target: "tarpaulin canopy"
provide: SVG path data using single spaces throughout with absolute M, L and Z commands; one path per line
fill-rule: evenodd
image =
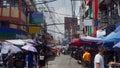
M 104 43 L 107 42 L 116 42 L 120 41 L 120 31 L 116 32 L 114 32 L 110 33 L 108 36 L 107 35 L 103 41 Z
M 80 46 L 90 44 L 92 43 L 80 40 L 80 38 L 75 38 L 74 40 L 73 38 L 70 45 L 73 46 Z
M 112 32 L 108 35 L 107 35 L 103 41 L 104 43 L 109 42 L 116 42 L 120 41 L 120 26 L 118 27 Z
M 81 37 L 81 40 L 85 41 L 94 42 L 102 42 L 102 40 L 103 39 L 94 37 L 88 36 L 84 37 Z

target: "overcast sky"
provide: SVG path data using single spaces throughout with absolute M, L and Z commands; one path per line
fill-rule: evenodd
M 51 13 L 52 17 L 53 20 L 54 18 L 54 22 L 57 23 L 64 23 L 64 17 L 72 17 L 71 6 L 71 0 L 56 0 L 56 1 L 48 3 L 47 3 L 51 11 L 57 12 L 55 13 Z M 63 33 L 64 33 L 64 25 L 57 25 L 58 29 L 54 26 L 48 26 L 48 29 L 55 31 L 59 32 L 57 31 L 59 31 Z M 50 13 L 45 12 L 46 20 L 47 24 L 53 24 L 53 23 L 49 14 Z M 77 1 L 76 4 L 76 14 L 78 14 L 78 12 L 79 8 L 78 8 L 80 4 L 80 1 Z M 57 33 L 49 32 L 50 33 L 53 35 L 56 35 L 54 37 L 58 38 L 56 37 L 60 36 L 58 37 L 63 37 L 63 36 Z M 46 1 L 51 1 L 49 0 L 48 0 Z

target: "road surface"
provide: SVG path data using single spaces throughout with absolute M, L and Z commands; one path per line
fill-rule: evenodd
M 72 58 L 68 55 L 60 55 L 62 56 L 53 57 L 49 59 L 48 64 L 48 68 L 82 68 L 82 66 L 76 62 L 78 61 L 76 60 L 73 58 Z

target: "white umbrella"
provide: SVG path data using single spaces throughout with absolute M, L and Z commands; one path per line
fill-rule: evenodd
M 31 39 L 25 39 L 22 41 L 27 42 L 34 43 L 36 42 Z
M 6 41 L 15 45 L 25 45 L 25 42 L 23 40 L 17 39 L 15 40 L 6 40 Z
M 27 43 L 27 45 L 23 46 L 22 49 L 24 49 L 28 51 L 37 52 L 37 49 L 33 46 L 32 45 L 32 44 Z
M 5 42 L 1 45 L 3 45 L 1 51 L 2 54 L 4 54 L 8 53 L 9 50 L 11 50 L 10 54 L 11 53 L 23 52 L 22 51 L 19 47 L 13 45 L 13 44 L 6 42 Z
M 12 45 L 12 47 L 11 45 L 9 49 L 11 49 L 11 53 L 15 53 L 22 52 L 22 51 L 19 47 Z

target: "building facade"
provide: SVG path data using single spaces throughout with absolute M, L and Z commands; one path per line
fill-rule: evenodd
M 120 7 L 119 9 L 120 1 L 118 0 L 85 0 L 85 3 L 83 0 L 82 10 L 84 10 L 83 15 L 83 19 L 82 17 L 83 21 L 86 19 L 92 19 L 92 26 L 91 30 L 92 28 L 92 32 L 91 36 L 95 36 L 95 38 L 97 34 L 96 34 L 98 30 L 105 30 L 106 32 L 105 34 L 107 35 L 113 31 L 114 31 L 114 30 L 118 25 L 119 27 L 120 15 L 119 16 L 120 11 L 119 13 Z M 89 34 L 89 30 L 91 29 L 88 29 L 87 32 L 87 34 Z M 88 9 L 85 7 L 88 6 Z M 84 29 L 86 28 L 85 26 Z M 85 24 L 84 22 L 83 24 Z
M 11 38 L 9 39 L 13 38 L 11 39 L 16 38 L 27 38 L 28 34 L 28 30 L 29 18 L 29 13 L 37 11 L 36 10 L 34 4 L 35 3 L 31 0 L 0 0 L 0 30 L 1 28 L 0 33 L 0 38 L 2 39 Z

